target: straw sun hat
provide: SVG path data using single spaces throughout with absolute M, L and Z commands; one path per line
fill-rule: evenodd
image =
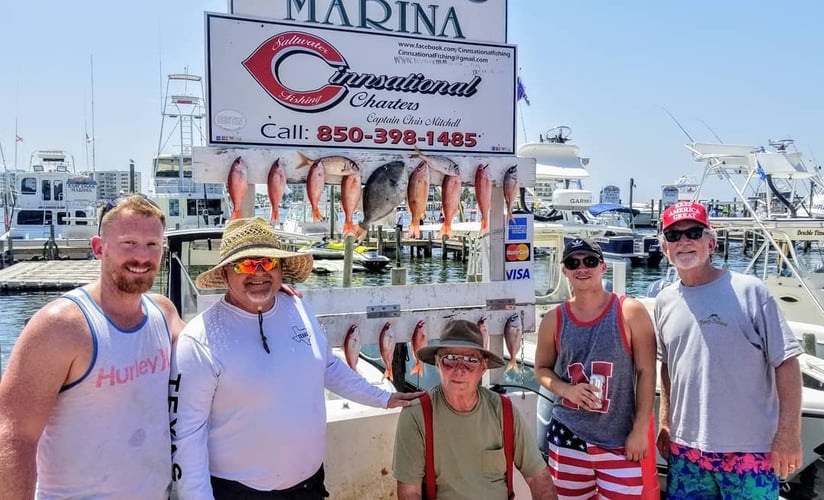
M 226 284 L 221 272 L 222 268 L 226 265 L 245 258 L 256 258 L 265 257 L 278 258 L 281 271 L 282 279 L 297 282 L 303 282 L 308 276 L 312 270 L 313 258 L 310 254 L 291 252 L 281 249 L 277 236 L 271 224 L 261 217 L 254 217 L 231 220 L 225 226 L 219 254 L 221 258 L 217 265 L 199 275 L 196 280 L 196 286 L 201 289 L 215 289 L 226 288 Z

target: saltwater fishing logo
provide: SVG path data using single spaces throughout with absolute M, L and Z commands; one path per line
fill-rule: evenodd
M 467 82 L 454 82 L 430 79 L 421 73 L 412 73 L 402 76 L 352 72 L 346 60 L 337 48 L 319 36 L 297 31 L 289 31 L 272 36 L 260 45 L 242 64 L 252 76 L 275 101 L 294 111 L 317 113 L 338 105 L 347 95 L 350 89 L 366 89 L 370 91 L 384 91 L 418 94 L 436 94 L 460 97 L 470 97 L 477 93 L 482 78 L 478 76 Z M 283 83 L 280 74 L 281 67 L 291 56 L 308 54 L 319 58 L 335 70 L 322 87 L 313 89 L 293 89 Z M 351 97 L 351 105 L 359 107 L 417 110 L 420 104 L 401 100 L 380 100 L 368 91 L 359 91 Z

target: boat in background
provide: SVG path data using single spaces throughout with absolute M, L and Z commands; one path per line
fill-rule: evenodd
M 162 121 L 157 153 L 153 160 L 153 169 L 150 196 L 166 214 L 168 228 L 173 229 L 187 229 L 222 226 L 229 216 L 225 184 L 194 182 L 192 178 L 192 147 L 204 145 L 203 122 L 205 107 L 203 83 L 200 76 L 184 73 L 168 75 L 162 113 Z
M 379 253 L 377 247 L 362 245 L 356 245 L 353 249 L 353 263 L 363 266 L 367 271 L 377 272 L 382 270 L 390 264 L 391 259 Z M 340 260 L 344 259 L 345 253 L 345 244 L 341 241 L 331 241 L 324 239 L 301 247 L 298 252 L 311 254 L 317 260 Z

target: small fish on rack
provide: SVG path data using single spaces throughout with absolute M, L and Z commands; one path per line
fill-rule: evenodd
M 474 183 L 475 193 L 481 217 L 481 223 L 480 234 L 488 233 L 489 229 L 489 219 L 492 200 L 492 181 L 487 171 L 488 165 L 479 164 L 475 172 Z
M 519 186 L 517 172 L 517 165 L 508 168 L 505 173 L 503 185 L 503 191 L 507 212 L 507 221 L 513 220 L 513 208 L 519 193 Z
M 356 235 L 358 231 L 358 227 L 353 221 L 354 212 L 358 209 L 362 195 L 361 175 L 359 170 L 343 177 L 341 184 L 341 203 L 345 218 L 341 233 L 344 237 L 350 234 Z
M 425 217 L 426 207 L 428 199 L 430 183 L 430 168 L 425 161 L 421 161 L 413 171 L 410 177 L 407 192 L 407 209 L 411 216 L 411 221 L 408 233 L 408 238 L 421 238 L 420 225 L 420 220 Z
M 312 210 L 313 222 L 321 221 L 323 217 L 319 207 L 320 200 L 326 181 L 325 169 L 319 163 L 313 163 L 310 168 L 306 180 L 306 188 L 307 194 Z
M 444 175 L 441 189 L 442 199 L 442 212 L 444 220 L 437 236 L 440 238 L 453 236 L 451 223 L 453 219 L 458 212 L 460 203 L 460 198 L 462 190 L 461 179 L 459 176 L 451 175 Z
M 271 222 L 279 222 L 279 205 L 281 204 L 286 185 L 286 176 L 284 170 L 279 164 L 279 159 L 275 159 L 270 168 L 267 178 L 267 191 L 271 206 Z
M 382 328 L 379 337 L 379 344 L 380 354 L 385 366 L 384 376 L 393 382 L 393 371 L 392 367 L 394 358 L 394 354 L 396 342 L 394 333 L 391 322 L 386 322 Z
M 450 158 L 443 156 L 429 156 L 424 154 L 416 147 L 412 157 L 414 158 L 419 159 L 426 163 L 430 168 L 439 172 L 445 175 L 458 176 L 461 174 L 459 166 Z
M 517 365 L 517 361 L 516 356 L 521 348 L 523 336 L 523 323 L 520 313 L 513 313 L 506 321 L 504 329 L 504 339 L 510 359 L 505 371 L 515 370 L 517 372 L 521 372 Z
M 233 162 L 230 168 L 227 181 L 227 188 L 232 204 L 232 211 L 229 220 L 237 219 L 243 217 L 242 206 L 248 186 L 248 168 L 242 157 L 238 156 Z
M 299 169 L 307 166 L 311 167 L 317 165 L 323 168 L 325 173 L 329 175 L 340 176 L 350 175 L 361 170 L 356 162 L 346 157 L 340 156 L 328 156 L 313 160 L 305 155 L 301 152 L 297 152 L 300 161 L 295 168 Z
M 346 361 L 349 367 L 354 371 L 358 372 L 357 368 L 357 364 L 359 360 L 360 348 L 360 342 L 357 325 L 353 324 L 349 328 L 343 342 L 343 347 Z
M 483 345 L 484 349 L 489 349 L 489 336 L 488 327 L 486 323 L 487 319 L 485 315 L 478 320 L 477 324 L 481 333 L 483 341 Z
M 427 342 L 425 330 L 424 328 L 425 322 L 424 320 L 419 320 L 416 325 L 411 338 L 412 350 L 412 356 L 415 361 L 415 364 L 411 370 L 410 375 L 418 374 L 422 376 L 424 375 L 424 369 L 423 362 L 419 359 L 418 359 L 416 354 L 417 350 L 425 346 Z

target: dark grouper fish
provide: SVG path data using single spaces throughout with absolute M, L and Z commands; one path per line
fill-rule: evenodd
M 390 213 L 403 202 L 407 194 L 408 178 L 405 164 L 401 161 L 393 161 L 379 167 L 369 176 L 363 194 L 363 210 L 364 216 L 356 235 L 358 241 L 363 239 L 371 223 L 384 217 Z

